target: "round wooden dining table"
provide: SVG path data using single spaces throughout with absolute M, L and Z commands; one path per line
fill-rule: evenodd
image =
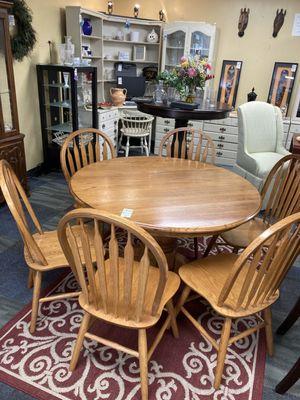
M 87 206 L 120 215 L 124 212 L 132 220 L 156 236 L 175 237 L 193 237 L 219 233 L 238 226 L 252 218 L 259 212 L 261 204 L 260 196 L 256 188 L 245 179 L 226 169 L 206 163 L 184 159 L 157 157 L 130 157 L 128 158 L 116 158 L 91 164 L 82 168 L 73 175 L 70 181 L 70 190 L 74 197 Z

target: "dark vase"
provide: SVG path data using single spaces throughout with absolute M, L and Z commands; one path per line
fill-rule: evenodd
M 85 35 L 90 36 L 92 33 L 92 27 L 91 20 L 88 18 L 84 18 L 84 22 L 82 26 L 82 30 L 84 34 Z

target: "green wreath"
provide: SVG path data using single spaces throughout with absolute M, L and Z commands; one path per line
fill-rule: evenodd
M 22 61 L 25 56 L 29 55 L 33 48 L 36 42 L 36 33 L 32 26 L 32 13 L 30 9 L 24 0 L 13 0 L 12 13 L 15 19 L 15 23 L 17 30 L 16 34 L 12 37 L 11 42 L 13 56 L 17 61 Z

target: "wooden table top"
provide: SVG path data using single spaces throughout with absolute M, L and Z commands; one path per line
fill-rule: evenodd
M 87 206 L 100 209 L 120 215 L 124 208 L 133 210 L 131 219 L 143 227 L 158 235 L 173 236 L 193 236 L 221 232 L 235 227 L 250 219 L 257 214 L 261 206 L 260 196 L 256 188 L 243 178 L 226 169 L 194 161 L 173 158 L 147 157 L 130 157 L 128 158 L 117 158 L 88 165 L 75 173 L 70 182 L 70 188 L 73 195 Z

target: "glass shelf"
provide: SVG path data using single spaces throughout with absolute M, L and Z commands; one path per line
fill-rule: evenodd
M 73 129 L 71 121 L 65 123 L 49 126 L 47 129 L 47 130 L 52 131 L 61 131 L 70 133 L 73 132 Z
M 131 60 L 133 59 L 126 60 L 110 59 L 103 59 L 104 62 L 130 62 L 134 63 L 149 64 L 158 64 L 158 62 L 157 61 L 145 60 L 144 61 L 140 60 Z
M 155 43 L 148 42 L 136 41 L 123 40 L 115 39 L 103 39 L 104 42 L 120 43 L 136 45 L 154 45 L 158 46 L 159 44 L 159 42 Z
M 66 108 L 70 109 L 71 107 L 71 102 L 69 101 L 58 101 L 56 102 L 46 103 L 45 106 L 50 107 L 48 106 L 55 107 L 59 107 Z

